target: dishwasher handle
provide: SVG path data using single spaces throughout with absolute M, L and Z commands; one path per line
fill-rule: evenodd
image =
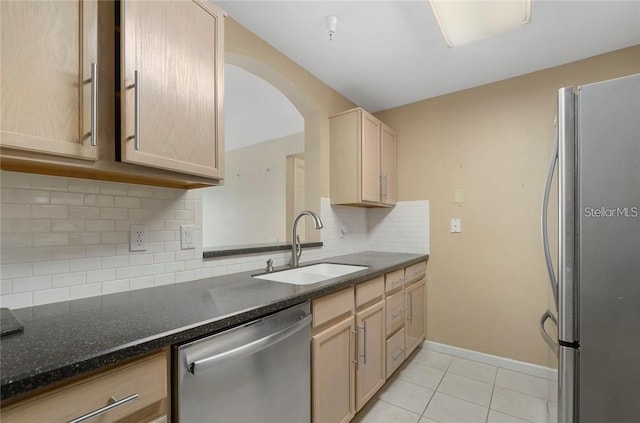
M 194 375 L 197 375 L 210 369 L 228 362 L 254 354 L 291 336 L 300 330 L 309 325 L 312 319 L 312 315 L 310 314 L 293 324 L 273 333 L 249 343 L 240 346 L 202 359 L 196 360 L 188 364 L 188 371 Z

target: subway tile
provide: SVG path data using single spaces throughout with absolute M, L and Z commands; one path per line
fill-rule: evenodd
M 189 271 L 184 271 L 175 273 L 175 279 L 176 283 L 191 281 L 195 280 L 195 272 L 192 270 L 187 270 Z
M 71 299 L 75 299 L 96 296 L 101 294 L 101 283 L 96 283 L 94 284 L 81 285 L 69 287 L 69 294 Z
M 69 245 L 69 234 L 65 233 L 43 233 L 41 234 L 34 234 L 32 240 L 33 238 L 33 246 L 37 247 L 60 246 Z
M 153 191 L 153 196 L 154 198 L 163 199 L 173 199 L 175 198 L 175 194 L 174 190 L 170 188 L 166 188 L 156 187 Z
M 145 221 L 150 219 L 153 214 L 153 211 L 148 209 L 126 209 L 124 210 L 128 210 L 127 214 L 125 218 L 136 221 Z
M 69 192 L 92 193 L 100 193 L 100 188 L 99 183 L 93 180 L 87 180 L 75 178 L 69 178 L 68 184 Z
M 194 258 L 198 258 L 195 253 L 195 252 L 194 248 L 189 250 L 182 250 L 175 253 L 175 261 L 193 260 Z M 202 256 L 202 254 L 200 254 L 200 259 Z
M 167 252 L 174 252 L 181 251 L 181 245 L 180 241 L 172 241 L 168 242 L 164 242 L 164 251 Z
M 102 282 L 102 293 L 105 294 L 120 292 L 129 290 L 129 279 L 125 280 L 118 280 L 107 282 Z
M 141 289 L 146 288 L 153 287 L 153 277 L 151 276 L 147 276 L 145 277 L 131 278 L 129 281 L 130 285 L 130 289 Z
M 126 196 L 128 193 L 128 185 L 120 183 L 100 182 L 100 193 L 108 195 L 113 195 Z
M 104 269 L 100 270 L 86 271 L 86 282 L 90 284 L 93 283 L 111 281 L 116 279 L 116 269 Z
M 142 267 L 140 266 L 135 266 L 133 267 L 127 267 L 117 268 L 116 271 L 116 278 L 119 279 L 125 279 L 134 278 L 142 276 Z
M 84 196 L 84 205 L 92 207 L 114 207 L 114 197 L 109 195 L 88 194 Z
M 160 199 L 148 198 L 144 198 L 140 199 L 140 207 L 144 209 L 151 210 L 160 210 L 164 209 L 164 201 Z
M 15 278 L 28 277 L 33 275 L 33 263 L 25 263 L 5 264 L 3 263 L 0 267 L 0 277 L 3 279 L 10 279 Z
M 68 209 L 68 219 L 100 219 L 100 208 L 91 207 L 69 206 Z
M 115 253 L 115 245 L 90 245 L 85 247 L 85 253 L 86 257 L 105 257 L 117 255 Z
M 64 246 L 60 247 L 56 247 L 50 248 L 50 258 L 57 260 L 68 260 L 82 258 L 84 257 L 84 248 L 79 246 Z
M 192 222 L 194 219 L 194 214 L 193 210 L 175 210 L 174 215 L 176 220 L 181 220 L 187 222 Z
M 101 233 L 97 232 L 80 232 L 78 233 L 69 233 L 68 238 L 69 236 L 69 245 L 93 245 L 100 244 L 101 240 Z
M 178 272 L 186 270 L 194 270 L 192 269 L 186 269 L 185 262 L 181 262 L 180 261 L 176 262 L 170 262 L 165 264 L 164 267 L 166 273 Z
M 33 304 L 33 292 L 25 292 L 25 293 L 5 295 L 0 296 L 0 305 L 7 308 L 14 309 L 32 306 Z
M 7 222 L 3 222 L 2 231 L 8 233 L 37 233 L 50 232 L 50 221 L 45 219 L 12 219 Z
M 154 254 L 154 263 L 167 263 L 176 261 L 176 257 L 175 253 L 171 252 L 167 252 L 169 253 L 158 253 Z
M 154 286 L 166 285 L 175 283 L 175 275 L 173 274 L 160 274 L 162 275 L 158 275 L 154 276 Z
M 97 270 L 101 269 L 101 258 L 85 258 L 81 259 L 70 260 L 70 271 L 74 272 L 79 271 L 90 271 Z
M 114 268 L 125 267 L 129 266 L 129 255 L 120 256 L 104 257 L 101 258 L 101 266 L 105 269 L 110 268 Z
M 4 191 L 5 192 L 6 202 L 11 203 L 36 204 L 49 204 L 49 192 L 47 191 L 36 190 L 16 189 L 9 189 Z
M 128 209 L 124 208 L 102 207 L 104 208 L 100 208 L 100 219 L 128 219 Z
M 84 284 L 86 281 L 86 272 L 76 272 L 74 273 L 57 274 L 52 276 L 52 288 L 67 287 L 71 286 Z
M 0 249 L 20 248 L 24 248 L 32 246 L 32 241 L 30 236 L 26 236 L 22 233 L 7 233 L 3 231 L 0 237 Z
M 23 278 L 19 278 L 13 279 L 13 293 L 19 293 L 50 289 L 51 287 L 51 275 L 46 275 L 44 276 L 36 276 Z
M 195 275 L 195 280 L 208 278 L 212 277 L 212 269 L 208 268 L 198 268 L 194 269 Z
M 37 262 L 33 263 L 33 276 L 39 276 L 52 274 L 67 273 L 69 272 L 69 262 L 66 260 L 53 260 L 55 261 Z
M 80 232 L 85 230 L 85 221 L 81 220 L 62 220 L 56 219 L 51 221 L 51 232 Z
M 140 208 L 141 206 L 141 202 L 139 198 L 122 196 L 116 196 L 115 199 L 115 205 L 116 207 L 127 208 Z
M 11 279 L 6 279 L 4 278 L 0 280 L 0 295 L 10 295 L 12 292 L 12 283 Z
M 153 195 L 152 189 L 147 188 L 149 187 L 136 185 L 132 185 L 128 187 L 128 196 L 133 197 L 147 198 L 151 198 Z
M 159 275 L 164 273 L 164 265 L 162 264 L 155 264 L 151 265 L 147 265 L 143 266 L 143 275 L 146 276 L 152 276 Z
M 3 221 L 13 218 L 23 218 L 30 215 L 30 206 L 27 204 L 20 204 L 2 203 L 1 217 Z
M 104 244 L 110 244 L 129 243 L 129 232 L 100 232 L 100 242 Z
M 69 205 L 82 206 L 84 203 L 84 194 L 80 193 L 66 192 L 50 192 L 50 200 L 51 204 L 58 205 Z
M 130 265 L 133 266 L 146 265 L 153 264 L 153 254 L 143 253 L 138 253 L 134 252 L 130 254 L 129 259 Z
M 41 291 L 37 291 L 33 293 L 33 301 L 34 305 L 38 305 L 57 302 L 69 300 L 70 299 L 69 292 L 69 288 L 60 288 L 48 290 Z
M 67 191 L 69 187 L 69 179 L 65 177 L 59 177 L 46 175 L 34 174 L 29 174 L 29 187 L 34 188 L 52 191 Z
M 179 233 L 175 231 L 153 231 L 152 234 L 153 240 L 154 242 L 175 241 L 179 235 Z
M 2 171 L 0 173 L 0 183 L 2 187 L 13 188 L 28 188 L 29 186 L 28 174 L 16 172 Z

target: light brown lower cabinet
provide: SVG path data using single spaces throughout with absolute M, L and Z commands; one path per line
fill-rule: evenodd
M 87 421 L 94 421 L 102 423 L 118 422 L 123 423 L 168 423 L 168 353 L 164 351 L 159 353 L 134 361 L 52 390 L 25 399 L 3 407 L 1 411 L 1 419 L 3 423 L 21 423 L 44 422 L 52 423 L 73 421 L 98 410 L 103 410 L 115 401 L 123 405 L 114 407 Z
M 312 336 L 312 409 L 313 421 L 317 423 L 327 423 L 332 422 L 347 423 L 355 414 L 355 364 L 354 357 L 355 333 L 354 316 L 349 317 Z
M 356 411 L 359 411 L 375 394 L 384 384 L 385 380 L 385 315 L 384 300 L 356 313 L 357 343 L 356 384 Z
M 426 279 L 423 279 L 405 288 L 405 297 L 406 301 L 405 312 L 405 338 L 406 356 L 410 355 L 419 345 L 425 339 L 425 293 Z
M 403 327 L 386 341 L 386 377 L 389 378 L 393 373 L 403 362 L 405 358 L 405 330 Z

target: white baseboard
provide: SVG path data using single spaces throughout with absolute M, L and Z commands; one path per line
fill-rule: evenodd
M 430 341 L 424 341 L 421 346 L 423 349 L 446 354 L 479 362 L 507 369 L 538 377 L 545 378 L 550 380 L 557 381 L 557 369 L 550 368 L 493 355 Z

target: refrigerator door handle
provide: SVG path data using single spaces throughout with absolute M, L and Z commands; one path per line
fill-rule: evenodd
M 554 315 L 547 309 L 545 313 L 541 316 L 540 321 L 540 330 L 543 337 L 545 341 L 549 346 L 557 355 L 559 346 L 552 336 L 546 331 L 545 324 L 547 320 L 551 320 L 557 328 L 557 321 Z

